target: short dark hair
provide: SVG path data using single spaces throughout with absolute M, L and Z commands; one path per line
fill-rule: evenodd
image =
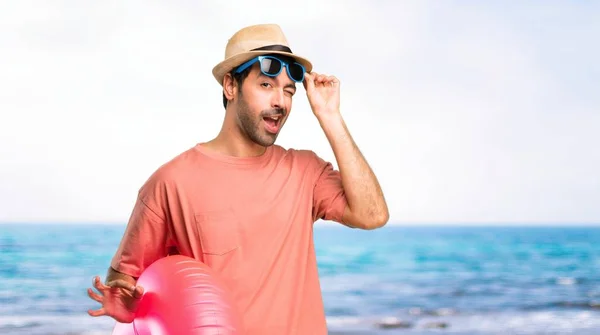
M 251 70 L 256 64 L 252 66 L 247 68 L 243 71 L 239 73 L 235 73 L 235 71 L 237 67 L 233 69 L 230 73 L 238 85 L 238 87 L 241 87 L 245 79 L 246 79 L 249 74 Z M 284 61 L 290 63 L 295 61 L 295 59 L 289 56 L 277 54 L 269 54 L 266 56 L 271 56 L 279 58 Z M 224 108 L 228 107 L 226 106 L 228 101 L 224 93 L 222 95 Z
M 248 67 L 243 71 L 239 73 L 235 73 L 236 68 L 235 70 L 234 68 L 230 73 L 235 81 L 237 82 L 239 88 L 240 87 L 242 86 L 243 82 L 247 77 L 249 74 L 252 67 Z M 227 106 L 228 101 L 224 93 L 223 94 L 223 103 L 225 109 Z

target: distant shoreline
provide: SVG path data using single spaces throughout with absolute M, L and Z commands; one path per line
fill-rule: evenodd
M 423 228 L 427 227 L 438 228 L 575 228 L 600 228 L 600 222 L 551 222 L 547 223 L 539 222 L 525 222 L 521 223 L 515 222 L 494 222 L 470 223 L 449 222 L 451 223 L 435 222 L 390 222 L 382 229 L 391 228 Z M 76 226 L 125 226 L 128 222 L 101 222 L 95 221 L 81 222 L 67 221 L 63 222 L 55 221 L 0 221 L 0 226 L 17 225 L 55 226 L 65 226 L 69 225 Z M 335 222 L 317 221 L 314 227 L 323 228 L 334 228 L 339 227 L 347 229 L 348 228 Z

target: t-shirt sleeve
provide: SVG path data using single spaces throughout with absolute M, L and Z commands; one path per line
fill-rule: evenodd
M 168 239 L 169 233 L 164 216 L 157 214 L 159 206 L 153 203 L 152 198 L 154 197 L 140 191 L 122 238 L 117 250 L 111 261 L 111 267 L 117 271 L 124 273 L 137 278 L 147 267 L 160 258 L 167 256 L 168 252 Z
M 319 219 L 335 221 L 343 224 L 342 219 L 347 202 L 342 184 L 341 175 L 339 171 L 334 169 L 332 164 L 314 154 L 314 161 L 316 174 L 315 175 L 316 179 L 313 190 L 313 217 L 314 221 Z

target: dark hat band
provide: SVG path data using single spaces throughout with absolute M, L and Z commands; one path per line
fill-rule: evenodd
M 253 51 L 278 51 L 292 53 L 291 49 L 289 47 L 282 45 L 277 44 L 273 45 L 270 45 L 257 48 L 250 50 Z

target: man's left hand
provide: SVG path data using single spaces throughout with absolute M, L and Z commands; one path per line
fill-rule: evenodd
M 329 76 L 313 72 L 305 74 L 304 85 L 311 108 L 316 117 L 320 121 L 331 116 L 337 116 L 340 112 L 340 81 L 334 76 Z

